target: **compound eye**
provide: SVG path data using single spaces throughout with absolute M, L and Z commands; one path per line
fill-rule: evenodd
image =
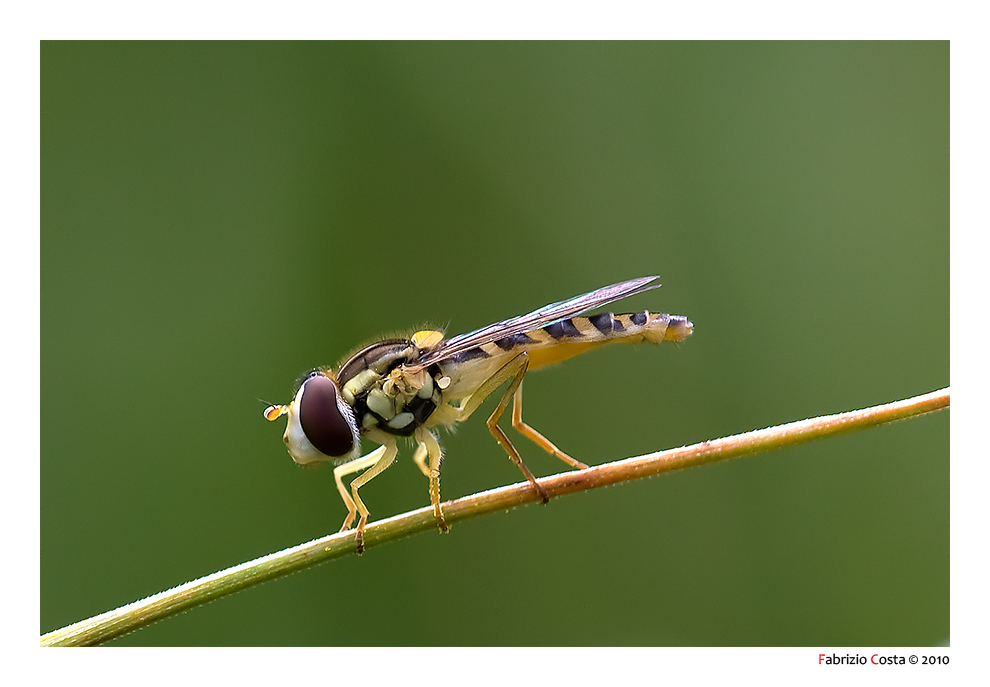
M 321 374 L 315 374 L 304 382 L 299 401 L 299 422 L 306 437 L 315 448 L 327 456 L 338 457 L 346 456 L 353 450 L 356 440 L 352 429 L 338 403 L 338 394 L 334 381 Z

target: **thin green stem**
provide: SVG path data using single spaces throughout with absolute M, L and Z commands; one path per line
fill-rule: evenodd
M 950 406 L 950 392 L 948 388 L 884 405 L 799 421 L 609 463 L 578 471 L 571 471 L 540 479 L 540 484 L 548 496 L 555 497 L 690 467 L 743 456 L 917 416 Z M 247 587 L 335 558 L 356 552 L 353 531 L 327 536 L 229 568 L 43 635 L 41 641 L 42 646 L 95 645 L 135 630 L 153 622 Z M 527 481 L 446 502 L 443 506 L 446 522 L 450 523 L 542 500 Z M 430 506 L 369 524 L 365 532 L 365 548 L 437 527 Z

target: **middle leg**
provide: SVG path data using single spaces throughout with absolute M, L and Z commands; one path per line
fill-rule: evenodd
M 417 449 L 414 455 L 414 460 L 424 474 L 428 477 L 430 482 L 429 491 L 432 505 L 438 528 L 442 534 L 450 530 L 444 518 L 440 502 L 440 474 L 439 470 L 442 459 L 442 450 L 435 436 L 426 427 L 419 427 L 414 435 L 418 443 Z M 425 462 L 429 456 L 429 465 Z

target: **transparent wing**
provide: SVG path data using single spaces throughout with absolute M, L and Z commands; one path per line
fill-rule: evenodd
M 437 346 L 426 352 L 411 365 L 417 369 L 423 368 L 464 351 L 505 337 L 526 332 L 555 323 L 594 308 L 629 296 L 660 287 L 657 276 L 635 279 L 607 286 L 577 297 L 544 306 L 530 313 L 504 320 L 440 342 Z

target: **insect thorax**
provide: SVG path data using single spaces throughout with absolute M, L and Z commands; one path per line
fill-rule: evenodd
M 414 372 L 402 367 L 420 354 L 412 340 L 390 339 L 373 344 L 360 351 L 343 364 L 337 377 L 342 397 L 354 410 L 358 426 L 362 432 L 376 428 L 393 435 L 409 436 L 426 421 L 443 401 L 441 389 L 435 382 L 442 374 L 437 364 Z

